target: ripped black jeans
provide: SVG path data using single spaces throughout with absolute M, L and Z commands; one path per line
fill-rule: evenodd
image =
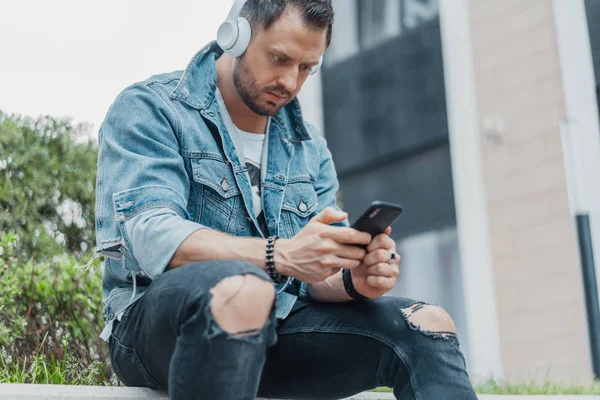
M 321 303 L 298 300 L 290 314 L 285 320 L 276 320 L 273 312 L 262 330 L 249 336 L 231 336 L 217 325 L 210 312 L 210 289 L 225 278 L 237 275 L 252 274 L 269 281 L 269 276 L 255 265 L 239 261 L 210 261 L 191 264 L 164 273 L 153 282 L 142 297 L 126 311 L 121 320 L 115 323 L 110 340 L 110 356 L 115 373 L 127 386 L 143 386 L 168 391 L 170 399 L 253 400 L 257 396 L 278 399 L 339 399 L 380 386 L 392 387 L 397 399 L 454 400 L 476 400 L 455 335 L 450 332 L 439 333 L 427 332 L 411 322 L 410 315 L 416 315 L 428 306 L 405 298 L 383 297 L 375 300 L 353 301 L 342 303 Z

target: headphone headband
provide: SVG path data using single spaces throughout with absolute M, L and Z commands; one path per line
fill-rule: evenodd
M 233 23 L 236 23 L 240 12 L 247 0 L 234 0 L 234 2 L 226 19 L 226 21 Z

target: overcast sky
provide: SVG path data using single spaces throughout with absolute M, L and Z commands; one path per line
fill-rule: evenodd
M 183 69 L 197 51 L 216 36 L 217 27 L 226 16 L 232 1 L 226 0 L 114 0 L 92 1 L 70 0 L 0 0 L 0 111 L 36 116 L 46 113 L 55 116 L 72 116 L 76 122 L 89 122 L 95 124 L 92 133 L 95 136 L 108 108 L 118 93 L 127 86 L 157 73 Z

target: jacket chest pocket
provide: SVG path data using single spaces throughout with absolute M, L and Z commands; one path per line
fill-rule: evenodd
M 281 219 L 283 224 L 282 228 L 288 238 L 295 236 L 308 222 L 318 208 L 318 199 L 312 183 L 308 182 L 294 182 L 287 185 L 285 190 L 281 213 L 282 217 Z
M 236 218 L 243 208 L 243 202 L 240 191 L 236 183 L 233 171 L 229 165 L 222 161 L 211 159 L 191 159 L 193 182 L 191 190 L 193 204 L 190 208 L 190 213 L 196 222 L 221 232 L 230 233 L 235 231 Z

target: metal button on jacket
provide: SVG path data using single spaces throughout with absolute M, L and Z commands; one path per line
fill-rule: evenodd
M 226 179 L 226 177 L 224 177 L 221 183 L 221 186 L 224 191 L 228 191 L 229 189 L 229 185 Z
M 298 206 L 299 211 L 304 212 L 307 210 L 307 206 L 303 201 L 301 198 L 299 205 Z

